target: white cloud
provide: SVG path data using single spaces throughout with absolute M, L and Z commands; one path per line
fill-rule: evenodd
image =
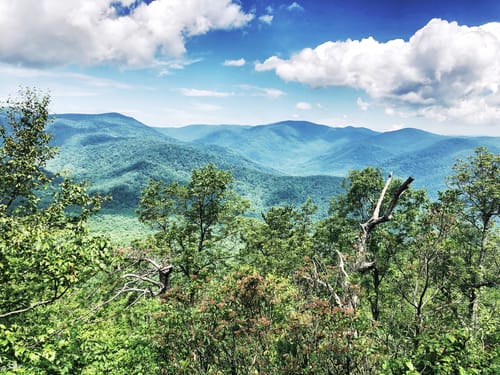
M 21 79 L 25 78 L 33 79 L 40 78 L 59 79 L 67 82 L 71 80 L 76 81 L 87 86 L 101 88 L 106 87 L 114 89 L 125 90 L 137 89 L 137 86 L 134 86 L 127 83 L 115 80 L 97 77 L 85 74 L 70 72 L 63 72 L 33 68 L 15 66 L 0 63 L 0 75 L 4 75 L 10 77 L 15 77 Z
M 242 28 L 255 16 L 243 12 L 239 5 L 229 0 L 156 0 L 148 4 L 141 2 L 128 8 L 126 12 L 117 12 L 117 1 L 107 0 L 17 0 L 0 2 L 0 36 L 0 62 L 38 66 L 64 64 L 92 65 L 106 63 L 116 63 L 128 66 L 138 66 L 151 65 L 159 58 L 181 56 L 185 51 L 185 40 L 190 37 L 204 34 L 212 30 Z M 122 8 L 131 5 L 132 1 L 121 1 Z
M 301 5 L 296 2 L 294 2 L 288 6 L 287 9 L 290 11 L 295 11 L 293 10 L 299 11 L 303 11 L 304 9 Z
M 358 96 L 356 103 L 361 110 L 363 111 L 367 111 L 368 107 L 369 107 L 369 103 L 368 103 L 364 101 L 359 97 Z
M 209 90 L 197 89 L 181 88 L 180 91 L 184 96 L 193 97 L 227 97 L 233 95 L 232 93 Z
M 238 66 L 243 66 L 247 63 L 246 62 L 244 58 L 239 58 L 241 59 L 233 60 L 225 60 L 223 64 L 225 66 L 235 66 L 240 67 Z
M 255 86 L 247 85 L 241 85 L 239 86 L 242 90 L 249 91 L 250 91 L 252 96 L 262 96 L 267 97 L 273 99 L 286 95 L 286 93 L 281 90 L 273 88 L 264 88 Z
M 179 59 L 167 60 L 156 61 L 151 65 L 162 68 L 159 75 L 162 76 L 170 74 L 172 70 L 181 70 L 190 65 L 203 61 L 204 60 L 200 58 L 194 59 L 188 59 L 183 58 Z
M 271 98 L 277 98 L 282 96 L 285 95 L 285 91 L 284 93 L 282 90 L 270 88 L 262 88 L 261 91 L 264 94 L 262 95 Z
M 292 56 L 287 60 L 274 56 L 255 66 L 256 71 L 265 71 L 274 70 L 279 77 L 286 81 L 296 81 L 315 87 L 338 86 L 347 86 L 363 90 L 373 98 L 389 103 L 391 106 L 400 105 L 414 109 L 418 115 L 441 120 L 459 119 L 473 123 L 483 123 L 500 120 L 500 23 L 490 23 L 475 27 L 461 26 L 456 23 L 434 18 L 407 41 L 396 39 L 381 43 L 372 38 L 334 42 L 327 42 L 314 48 L 307 48 Z
M 310 110 L 312 107 L 313 106 L 309 103 L 305 102 L 299 102 L 296 104 L 296 108 L 302 110 Z
M 271 24 L 273 19 L 273 15 L 267 14 L 259 17 L 259 21 L 260 21 L 269 25 Z

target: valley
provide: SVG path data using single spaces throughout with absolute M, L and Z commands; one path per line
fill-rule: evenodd
M 221 125 L 195 125 L 178 128 L 155 128 L 147 126 L 130 117 L 115 113 L 93 115 L 75 114 L 58 114 L 48 130 L 53 134 L 53 143 L 60 148 L 60 153 L 48 166 L 54 170 L 67 170 L 78 178 L 90 182 L 92 190 L 111 195 L 114 199 L 105 205 L 106 212 L 130 215 L 136 207 L 140 193 L 149 179 L 186 182 L 192 170 L 208 163 L 214 163 L 218 168 L 230 171 L 235 179 L 235 189 L 252 203 L 255 216 L 272 206 L 289 204 L 298 207 L 310 196 L 319 207 L 318 218 L 326 215 L 329 199 L 342 191 L 341 182 L 350 170 L 372 167 L 381 168 L 384 173 L 394 172 L 397 177 L 404 178 L 411 175 L 415 178 L 414 187 L 424 188 L 435 198 L 437 190 L 443 190 L 453 162 L 458 158 L 465 158 L 481 145 L 487 146 L 492 152 L 500 152 L 500 137 L 457 137 L 437 135 L 414 129 L 406 129 L 383 133 L 356 127 L 335 128 L 302 121 L 289 121 L 257 126 Z

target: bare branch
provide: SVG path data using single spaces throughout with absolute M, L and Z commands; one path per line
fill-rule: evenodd
M 126 274 L 121 277 L 126 278 L 134 278 L 134 279 L 147 282 L 157 286 L 161 288 L 163 287 L 163 284 L 146 276 L 142 275 L 132 274 Z
M 386 193 L 392 181 L 392 176 L 393 178 L 392 172 L 391 172 L 388 177 L 388 178 L 380 195 L 376 206 L 373 212 L 373 214 L 371 218 L 373 220 L 377 220 L 379 217 L 380 210 Z
M 61 298 L 69 289 L 69 287 L 65 288 L 62 292 L 58 294 L 56 293 L 52 298 L 42 301 L 37 302 L 32 305 L 25 308 L 20 309 L 0 314 L 0 318 L 3 318 L 27 312 L 41 306 L 49 304 Z
M 339 250 L 336 250 L 336 252 L 339 258 L 339 267 L 341 271 L 344 276 L 345 280 L 347 280 L 349 276 L 345 270 L 345 266 L 344 262 L 343 255 Z

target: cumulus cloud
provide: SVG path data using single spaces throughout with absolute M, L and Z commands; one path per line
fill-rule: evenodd
M 233 95 L 232 93 L 209 90 L 198 89 L 186 88 L 181 88 L 180 91 L 184 96 L 193 97 L 227 97 Z
M 233 60 L 225 60 L 223 64 L 225 66 L 235 66 L 240 67 L 238 66 L 243 66 L 247 63 L 246 62 L 244 58 L 239 58 L 241 59 Z
M 185 40 L 190 37 L 204 34 L 212 30 L 242 28 L 253 18 L 253 14 L 243 12 L 240 5 L 229 0 L 156 0 L 148 3 L 143 1 L 83 0 L 18 0 L 0 2 L 0 34 L 4 36 L 0 40 L 0 61 L 10 63 L 37 66 L 61 64 L 73 64 L 92 65 L 106 63 L 117 63 L 129 66 L 139 66 L 150 65 L 160 57 L 180 57 L 185 51 Z
M 285 81 L 297 81 L 314 87 L 347 86 L 363 90 L 373 98 L 395 105 L 401 105 L 412 108 L 419 115 L 439 120 L 446 120 L 459 118 L 472 123 L 482 123 L 500 120 L 500 23 L 490 23 L 476 27 L 461 26 L 456 23 L 434 18 L 407 41 L 396 39 L 382 43 L 371 38 L 333 42 L 329 41 L 314 48 L 307 48 L 287 59 L 273 56 L 255 66 L 256 71 L 273 71 Z
M 296 104 L 296 108 L 302 110 L 310 110 L 312 107 L 313 106 L 309 103 L 305 102 L 299 102 Z

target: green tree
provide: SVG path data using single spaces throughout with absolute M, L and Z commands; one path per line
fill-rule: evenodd
M 467 161 L 459 160 L 453 166 L 454 173 L 449 180 L 451 192 L 457 199 L 456 203 L 457 213 L 460 223 L 458 243 L 454 248 L 455 260 L 464 262 L 455 266 L 461 271 L 457 281 L 462 292 L 468 300 L 468 315 L 473 323 L 477 323 L 481 289 L 488 287 L 497 287 L 500 281 L 499 274 L 500 255 L 499 251 L 497 226 L 500 213 L 500 155 L 491 153 L 484 146 L 475 150 L 475 156 L 469 157 Z
M 422 192 L 414 192 L 410 189 L 406 190 L 411 182 L 411 178 L 404 182 L 392 180 L 392 175 L 385 183 L 380 169 L 369 167 L 359 171 L 351 171 L 343 185 L 347 192 L 331 200 L 329 217 L 319 222 L 316 241 L 317 251 L 328 264 L 340 267 L 339 275 L 347 273 L 349 277 L 340 277 L 334 284 L 341 284 L 347 281 L 361 285 L 364 289 L 364 295 L 369 304 L 371 315 L 374 320 L 379 320 L 383 311 L 384 300 L 392 295 L 385 286 L 391 283 L 393 260 L 396 253 L 403 250 L 407 224 L 413 219 L 424 197 Z M 386 225 L 379 226 L 382 222 Z
M 89 236 L 85 225 L 88 217 L 100 208 L 101 196 L 89 196 L 84 185 L 57 173 L 49 173 L 46 169 L 47 161 L 54 157 L 56 150 L 49 144 L 51 137 L 45 130 L 49 120 L 48 110 L 49 96 L 40 96 L 36 91 L 28 89 L 21 93 L 21 99 L 10 99 L 0 113 L 0 338 L 0 364 L 34 363 L 53 358 L 45 340 L 38 335 L 41 331 L 48 329 L 48 321 L 38 320 L 45 312 L 44 308 L 62 298 L 77 284 L 83 281 L 101 267 L 106 257 L 107 241 Z
M 263 274 L 271 274 L 286 277 L 293 276 L 295 272 L 304 266 L 305 258 L 313 256 L 313 236 L 314 228 L 311 216 L 316 212 L 316 207 L 309 198 L 299 210 L 291 206 L 273 207 L 261 215 L 263 220 L 249 219 L 242 234 L 243 246 L 240 252 L 242 261 L 255 267 Z
M 218 170 L 213 163 L 192 172 L 191 181 L 186 185 L 182 185 L 176 182 L 167 184 L 161 181 L 150 181 L 142 193 L 139 206 L 137 211 L 140 221 L 151 226 L 156 232 L 152 240 L 153 246 L 156 250 L 148 254 L 158 257 L 160 263 L 173 265 L 174 271 L 189 279 L 203 277 L 216 274 L 233 256 L 230 249 L 238 245 L 236 241 L 239 225 L 239 217 L 248 207 L 248 203 L 235 193 L 231 187 L 233 179 L 229 172 Z M 162 283 L 162 288 L 168 290 L 170 279 Z

